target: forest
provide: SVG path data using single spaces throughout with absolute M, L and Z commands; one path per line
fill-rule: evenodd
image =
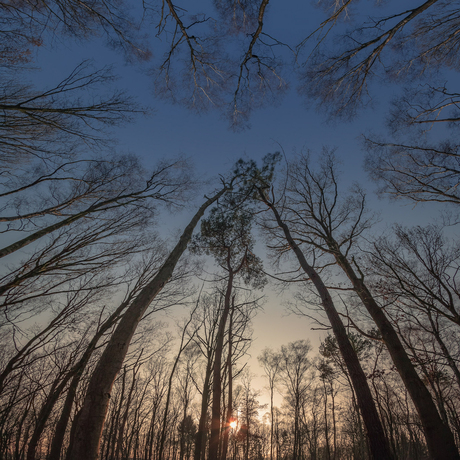
M 458 236 L 460 195 L 460 94 L 458 89 L 460 62 L 460 0 L 389 1 L 328 0 L 281 2 L 265 0 L 202 0 L 191 3 L 168 0 L 0 0 L 0 258 L 0 460 L 460 460 L 460 240 Z M 251 122 L 286 99 L 294 89 L 298 99 L 333 136 L 346 123 L 360 131 L 352 146 L 330 146 L 329 139 L 320 139 L 321 149 L 305 147 L 289 153 L 282 144 L 260 154 L 241 150 L 215 167 L 212 159 L 220 154 L 209 147 L 206 160 L 179 151 L 171 153 L 151 144 L 147 156 L 130 125 L 160 123 L 162 107 L 177 107 L 177 123 L 165 137 L 180 136 L 183 112 L 204 124 L 200 135 L 210 143 L 214 135 L 204 120 L 207 113 L 235 137 L 251 132 Z M 254 321 L 267 305 L 306 324 L 303 338 L 280 328 L 283 345 L 267 340 L 261 352 L 253 353 Z M 134 69 L 148 79 L 158 107 L 150 107 L 136 83 L 123 87 L 125 69 Z M 97 48 L 120 61 L 112 66 L 78 56 Z M 61 77 L 59 63 L 69 59 L 74 70 Z M 313 137 L 315 128 L 305 114 L 306 138 Z M 119 148 L 117 134 L 130 139 L 129 149 Z M 388 220 L 406 205 L 402 220 Z M 375 125 L 364 131 L 363 113 Z M 44 76 L 34 73 L 45 62 L 48 67 Z M 362 168 L 354 173 L 356 151 Z M 378 214 L 384 208 L 386 223 Z

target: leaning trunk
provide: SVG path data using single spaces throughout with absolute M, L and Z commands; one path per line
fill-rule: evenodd
M 126 307 L 126 302 L 123 302 L 104 322 L 99 328 L 88 345 L 80 360 L 74 368 L 74 372 L 63 407 L 61 414 L 57 423 L 51 446 L 48 460 L 59 460 L 69 419 L 70 419 L 72 408 L 80 379 L 85 369 L 90 358 L 102 336 L 114 325 L 119 318 L 121 313 Z
M 371 453 L 374 460 L 388 460 L 393 458 L 371 393 L 365 376 L 356 353 L 353 348 L 348 338 L 345 328 L 332 300 L 327 288 L 314 268 L 308 264 L 303 253 L 297 245 L 291 235 L 288 227 L 282 220 L 277 210 L 273 204 L 269 202 L 262 196 L 264 203 L 271 209 L 291 248 L 295 254 L 299 262 L 301 267 L 313 283 L 317 291 L 320 296 L 322 305 L 327 315 L 338 344 L 341 353 L 348 370 L 357 398 L 358 403 L 367 431 Z
M 97 460 L 100 440 L 114 380 L 121 368 L 132 338 L 139 323 L 148 307 L 171 277 L 175 267 L 190 241 L 194 229 L 207 208 L 226 192 L 227 188 L 223 188 L 219 193 L 207 200 L 199 209 L 182 234 L 179 241 L 166 260 L 156 275 L 139 293 L 125 312 L 109 341 L 94 371 L 88 386 L 87 393 L 77 420 L 75 430 L 73 448 L 68 460 Z
M 394 364 L 406 387 L 417 410 L 424 432 L 430 456 L 434 460 L 459 460 L 460 456 L 450 429 L 441 419 L 430 393 L 418 375 L 394 328 L 374 299 L 361 278 L 357 276 L 349 262 L 339 251 L 335 242 L 331 242 L 330 246 L 338 264 L 344 271 L 352 283 L 353 287 L 376 324 L 386 345 Z

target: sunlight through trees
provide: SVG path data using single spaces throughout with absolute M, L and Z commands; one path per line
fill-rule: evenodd
M 27 0 L 0 2 L 0 259 L 0 460 L 460 460 L 460 348 L 459 143 L 458 136 L 460 94 L 458 90 L 460 11 L 459 1 L 361 2 L 354 0 L 321 0 L 315 3 L 236 0 L 182 2 L 168 0 L 124 1 Z M 287 154 L 280 144 L 269 152 L 236 151 L 233 158 L 221 158 L 212 146 L 225 144 L 212 130 L 221 122 L 242 140 L 256 116 L 282 103 L 286 96 L 318 109 L 319 114 L 305 116 L 305 147 Z M 185 130 L 184 113 L 194 114 L 209 165 L 183 152 L 161 151 Z M 174 124 L 157 139 L 137 137 L 135 127 L 148 118 L 153 127 L 169 103 L 176 104 Z M 352 125 L 360 140 L 351 147 L 333 134 L 336 126 Z M 285 310 L 304 328 L 300 338 L 280 325 Z M 150 87 L 131 82 L 123 89 L 126 68 L 140 72 Z M 269 315 L 277 335 L 269 336 L 255 326 L 261 315 Z M 409 211 L 397 221 L 400 202 L 421 210 L 416 226 Z M 317 139 L 315 130 L 327 120 L 330 138 Z M 355 150 L 362 150 L 363 171 L 353 171 Z M 78 58 L 102 45 L 107 56 Z M 360 123 L 369 114 L 376 126 L 365 132 Z M 60 62 L 66 53 L 74 68 L 64 73 Z M 117 143 L 122 132 L 129 132 L 129 147 Z M 289 136 L 292 121 L 276 119 Z M 35 78 L 42 62 L 49 62 L 44 77 Z M 146 90 L 153 94 L 159 107 L 149 107 Z M 391 217 L 382 224 L 377 212 L 383 209 Z M 376 185 L 375 194 L 354 180 Z M 113 66 L 103 64 L 111 52 L 117 61 Z M 219 172 L 209 167 L 219 157 Z M 322 149 L 309 148 L 316 140 Z

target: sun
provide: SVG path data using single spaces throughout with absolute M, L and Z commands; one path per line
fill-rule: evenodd
M 237 421 L 234 420 L 230 422 L 230 427 L 233 429 L 235 429 L 237 425 Z

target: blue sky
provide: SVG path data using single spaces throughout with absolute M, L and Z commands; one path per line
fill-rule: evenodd
M 112 64 L 120 78 L 116 86 L 126 90 L 153 111 L 149 117 L 138 116 L 133 123 L 117 128 L 114 134 L 119 142 L 117 149 L 133 152 L 141 156 L 147 164 L 154 163 L 157 158 L 182 154 L 192 159 L 199 177 L 211 179 L 220 173 L 225 173 L 237 159 L 243 156 L 257 159 L 282 147 L 287 154 L 304 149 L 320 151 L 323 145 L 337 148 L 337 154 L 342 162 L 343 179 L 346 185 L 358 181 L 369 190 L 374 189 L 363 170 L 363 153 L 360 148 L 359 137 L 365 131 L 383 132 L 387 105 L 398 88 L 384 85 L 377 89 L 374 107 L 363 111 L 354 122 L 340 122 L 333 125 L 326 123 L 324 115 L 316 111 L 313 101 L 308 103 L 297 93 L 295 79 L 284 97 L 277 106 L 271 106 L 254 111 L 250 120 L 251 128 L 241 132 L 233 132 L 217 110 L 198 115 L 178 105 L 173 105 L 154 96 L 152 79 L 136 65 L 127 65 L 116 51 L 108 49 L 100 39 L 83 43 L 56 41 L 51 47 L 48 42 L 36 50 L 35 63 L 41 70 L 31 71 L 29 79 L 41 87 L 54 84 L 64 77 L 83 59 L 93 59 L 95 67 Z M 256 341 L 252 350 L 253 357 L 265 346 L 277 347 L 286 342 L 311 336 L 317 338 L 318 334 L 310 332 L 310 320 L 304 318 L 286 317 L 281 298 L 269 291 L 269 298 L 265 310 L 254 321 Z M 266 32 L 295 44 L 308 34 L 323 16 L 306 1 L 274 2 L 267 13 Z M 402 223 L 423 223 L 435 216 L 434 207 L 392 203 L 378 199 L 370 192 L 370 205 L 382 214 L 381 230 L 396 221 Z M 167 221 L 177 231 L 186 219 L 181 215 Z M 159 41 L 153 40 L 154 62 L 161 57 L 162 52 Z M 200 5 L 207 2 L 184 2 L 180 5 Z

